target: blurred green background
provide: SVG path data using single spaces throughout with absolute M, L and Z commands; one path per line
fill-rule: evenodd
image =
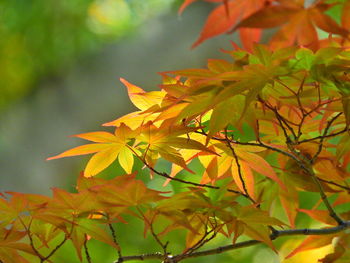
M 50 187 L 61 187 L 74 190 L 76 178 L 87 162 L 88 157 L 71 158 L 46 162 L 45 159 L 82 143 L 79 139 L 67 138 L 73 134 L 101 130 L 100 124 L 110 121 L 135 109 L 127 98 L 126 88 L 119 82 L 120 76 L 147 90 L 155 90 L 161 79 L 157 72 L 171 70 L 204 66 L 208 58 L 228 57 L 220 52 L 219 48 L 230 49 L 229 41 L 236 38 L 231 35 L 225 35 L 206 42 L 194 50 L 190 50 L 191 44 L 195 41 L 210 10 L 212 5 L 200 1 L 187 9 L 181 17 L 176 14 L 181 0 L 168 0 L 0 0 L 0 164 L 1 170 L 0 191 L 12 191 L 50 194 Z M 131 220 L 128 225 L 120 224 L 116 226 L 124 254 L 134 254 L 159 251 L 159 247 L 150 237 L 143 239 L 143 224 L 139 221 Z M 274 263 L 279 262 L 278 256 L 261 245 L 259 251 L 254 247 L 214 256 L 189 260 L 186 262 L 249 262 L 256 263 L 265 262 Z M 88 245 L 94 262 L 109 263 L 116 259 L 116 252 L 96 241 Z M 72 247 L 67 243 L 53 259 L 54 263 L 74 263 L 79 262 Z M 139 176 L 151 187 L 159 189 L 164 181 L 160 177 L 150 181 L 147 171 L 142 170 L 139 163 Z M 184 233 L 172 236 L 175 251 L 180 252 L 183 247 Z M 115 176 L 123 173 L 116 163 L 104 172 L 104 176 Z M 219 239 L 209 246 L 215 247 L 226 243 Z M 175 185 L 170 185 L 163 191 L 180 189 Z M 164 162 L 161 169 L 170 169 Z

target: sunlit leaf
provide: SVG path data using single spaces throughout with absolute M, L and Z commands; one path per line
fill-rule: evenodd
M 289 254 L 286 258 L 289 258 L 300 252 L 304 251 L 318 248 L 331 244 L 332 241 L 334 237 L 335 237 L 333 233 L 332 235 L 312 236 L 307 237 L 300 245 Z

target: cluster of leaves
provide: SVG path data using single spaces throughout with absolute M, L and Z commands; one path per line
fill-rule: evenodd
M 249 51 L 236 46 L 228 53 L 233 60 L 210 59 L 206 69 L 188 69 L 160 73 L 163 79 L 159 91 L 147 92 L 123 79 L 131 100 L 138 110 L 105 124 L 116 128 L 114 133 L 102 131 L 79 134 L 75 136 L 92 142 L 64 152 L 49 159 L 89 154 L 93 154 L 77 183 L 77 194 L 55 188 L 53 197 L 12 193 L 3 196 L 0 206 L 2 239 L 0 243 L 0 261 L 5 262 L 29 262 L 32 257 L 42 262 L 49 261 L 66 241 L 72 242 L 80 259 L 84 248 L 87 262 L 92 262 L 87 245 L 90 239 L 96 239 L 115 248 L 117 261 L 157 259 L 170 263 L 193 257 L 204 256 L 263 243 L 276 252 L 281 248 L 272 241 L 282 236 L 293 235 L 307 235 L 304 241 L 286 256 L 291 257 L 299 252 L 334 244 L 334 251 L 318 260 L 324 263 L 348 262 L 350 258 L 350 240 L 347 231 L 350 226 L 350 211 L 339 211 L 341 207 L 350 203 L 350 135 L 349 131 L 350 119 L 350 51 L 346 46 L 349 33 L 344 21 L 339 39 L 330 37 L 325 47 L 317 48 L 325 43 L 313 37 L 313 45 L 301 47 L 296 46 L 278 47 L 254 44 Z M 114 222 L 124 222 L 123 215 L 136 217 L 144 221 L 145 235 L 151 235 L 161 247 L 160 252 L 129 256 L 124 254 L 113 227 Z M 262 3 L 262 10 L 250 10 L 234 27 L 251 26 L 257 18 L 262 19 L 272 10 L 302 7 L 302 1 L 233 1 L 223 1 L 219 10 L 227 10 L 221 16 L 228 20 L 232 18 L 238 3 Z M 152 175 L 164 177 L 167 183 L 175 180 L 184 186 L 179 193 L 166 193 L 149 188 L 133 175 L 135 160 L 142 162 Z M 323 30 L 317 17 L 326 17 L 322 12 L 335 3 L 329 4 L 318 0 L 312 7 L 294 12 L 306 12 L 305 16 Z M 116 161 L 127 173 L 110 180 L 101 179 L 96 175 Z M 183 250 L 174 256 L 169 236 L 169 232 L 186 232 Z M 293 35 L 293 40 L 301 41 L 303 19 L 297 27 L 288 23 L 276 39 L 282 39 L 281 34 Z M 310 209 L 304 209 L 298 196 L 303 192 L 316 193 L 320 200 Z M 189 164 L 196 160 L 204 168 L 199 182 L 181 176 L 184 169 L 193 175 L 200 172 L 190 170 Z M 318 223 L 319 228 L 297 228 L 296 216 L 302 213 Z M 202 247 L 219 236 L 230 243 L 225 246 L 207 250 Z M 160 171 L 156 164 L 161 158 L 171 163 L 171 172 Z M 283 207 L 284 217 L 275 209 L 279 203 Z M 300 21 L 290 15 L 288 21 Z M 350 1 L 346 1 L 341 7 L 349 6 Z M 328 18 L 327 25 L 335 28 Z
M 336 1 L 327 1 L 323 0 L 313 1 L 295 0 L 291 1 L 287 0 L 238 0 L 234 1 L 224 0 L 205 0 L 203 1 L 222 3 L 210 13 L 202 31 L 199 37 L 192 47 L 195 47 L 208 39 L 221 34 L 233 32 L 238 30 L 243 47 L 247 50 L 251 51 L 254 43 L 260 41 L 264 29 L 277 28 L 269 43 L 269 47 L 276 48 L 290 46 L 296 44 L 305 46 L 315 51 L 322 46 L 330 45 L 328 39 L 321 41 L 317 30 L 321 30 L 328 34 L 338 35 L 337 41 L 344 43 L 347 38 L 350 25 L 350 21 L 349 14 L 350 4 L 348 0 Z M 185 0 L 179 11 L 181 14 L 188 5 L 199 0 Z M 326 13 L 331 11 L 340 22 L 340 25 L 330 16 Z

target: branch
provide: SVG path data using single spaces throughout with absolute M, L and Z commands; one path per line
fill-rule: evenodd
M 338 233 L 350 228 L 350 221 L 345 221 L 340 225 L 331 228 L 317 229 L 312 229 L 308 228 L 302 229 L 280 230 L 275 230 L 273 234 L 270 235 L 271 240 L 274 240 L 280 237 L 285 236 L 308 235 L 325 235 Z M 217 247 L 217 248 L 200 251 L 185 255 L 181 254 L 173 256 L 169 255 L 169 260 L 172 260 L 172 262 L 177 262 L 180 260 L 187 258 L 191 258 L 212 255 L 218 254 L 229 251 L 251 246 L 262 243 L 261 241 L 255 240 L 249 240 L 234 244 L 223 246 Z M 113 263 L 120 263 L 126 261 L 137 260 L 144 261 L 142 260 L 160 259 L 164 259 L 164 255 L 160 253 L 156 253 L 152 254 L 147 254 L 130 256 L 126 256 Z
M 158 175 L 171 180 L 176 181 L 194 186 L 206 188 L 215 189 L 220 189 L 220 187 L 206 184 L 202 184 L 189 181 L 188 181 L 174 177 L 172 177 L 168 174 L 166 172 L 162 172 L 158 171 L 151 166 L 142 158 L 130 147 L 129 148 L 135 155 L 137 157 L 153 172 Z M 242 192 L 231 189 L 227 189 L 227 191 L 241 195 L 249 199 L 249 197 L 243 193 L 240 193 Z
M 326 135 L 322 135 L 308 139 L 306 139 L 299 141 L 295 142 L 298 144 L 302 144 L 303 143 L 312 141 L 324 138 L 327 138 L 334 137 L 341 134 L 346 132 L 349 131 L 349 128 L 345 127 L 344 129 L 338 132 L 333 133 Z
M 142 261 L 146 260 L 159 259 L 164 259 L 164 255 L 158 252 L 157 253 L 145 254 L 129 256 L 124 256 L 120 258 L 116 261 L 113 263 L 121 263 L 127 261 L 137 260 Z
M 67 241 L 67 239 L 66 234 L 64 238 L 47 256 L 43 258 L 44 261 L 49 259 L 63 244 Z
M 344 224 L 344 222 L 337 214 L 331 205 L 326 195 L 321 183 L 320 182 L 318 178 L 313 171 L 311 167 L 308 172 L 311 176 L 313 180 L 317 187 L 318 187 L 321 198 L 326 207 L 329 212 L 329 215 L 340 225 Z
M 283 236 L 304 235 L 324 235 L 333 234 L 344 231 L 345 229 L 350 228 L 350 221 L 347 221 L 343 224 L 332 228 L 318 229 L 302 229 L 280 230 L 276 230 L 273 235 L 269 237 L 273 240 Z M 238 243 L 234 244 L 220 247 L 203 251 L 195 252 L 187 257 L 197 257 L 209 255 L 217 254 L 236 249 L 255 245 L 263 242 L 256 240 L 249 240 Z
M 86 259 L 88 263 L 92 263 L 90 254 L 88 249 L 87 244 L 88 239 L 86 233 L 85 236 L 84 245 L 83 245 L 85 253 Z
M 254 204 L 255 204 L 255 202 L 249 194 L 247 189 L 246 184 L 244 180 L 240 163 L 237 155 L 234 148 L 233 148 L 231 144 L 231 140 L 228 137 L 227 133 L 227 129 L 225 127 L 225 137 L 227 145 L 231 151 L 231 152 L 233 156 L 234 157 L 238 172 L 239 177 L 245 194 L 250 201 Z M 233 140 L 233 137 L 232 138 Z
M 328 122 L 323 134 L 323 135 L 320 140 L 318 149 L 317 151 L 310 161 L 310 163 L 314 163 L 318 156 L 321 152 L 323 147 L 323 143 L 326 135 L 327 135 L 328 131 L 330 128 L 332 124 L 342 113 L 342 111 L 335 116 Z
M 121 248 L 116 236 L 115 230 L 112 225 L 111 223 L 108 224 L 112 237 L 112 238 L 114 242 L 118 247 L 117 251 L 118 255 L 118 258 L 121 258 L 122 256 Z M 107 219 L 109 219 L 108 215 L 107 214 Z

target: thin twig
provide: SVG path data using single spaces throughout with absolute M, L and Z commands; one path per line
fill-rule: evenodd
M 144 160 L 130 147 L 129 149 L 134 153 L 136 157 L 140 159 L 144 164 L 146 166 L 153 172 L 158 175 L 171 180 L 180 182 L 186 184 L 199 187 L 214 189 L 220 189 L 220 187 L 206 184 L 202 184 L 184 180 L 179 178 L 173 177 L 172 177 L 168 174 L 166 172 L 162 172 L 158 171 L 154 168 L 151 166 Z M 228 192 L 232 192 L 233 193 L 242 195 L 247 198 L 249 198 L 247 196 L 239 191 L 238 191 L 231 189 L 227 189 Z
M 20 216 L 18 217 L 20 221 L 27 233 L 28 233 L 29 241 L 31 247 L 35 253 L 39 258 L 41 263 L 45 261 L 46 260 L 44 256 L 37 250 L 34 244 L 34 243 L 30 229 L 32 222 L 32 218 L 30 221 L 28 227 L 25 224 Z
M 118 249 L 117 247 L 118 258 L 121 258 L 122 256 L 121 248 L 119 242 L 117 240 L 115 230 L 110 222 L 108 225 L 112 236 L 113 242 L 117 245 Z
M 154 214 L 150 222 L 147 218 L 146 218 L 144 214 L 140 209 L 139 207 L 136 207 L 139 213 L 140 213 L 144 220 L 148 225 L 150 229 L 152 235 L 155 240 L 159 245 L 162 249 L 163 251 L 163 255 L 168 255 L 167 249 L 168 243 L 163 244 L 163 243 L 159 238 L 157 234 L 155 232 L 153 226 L 153 222 L 155 218 L 156 214 Z
M 310 174 L 312 178 L 317 187 L 318 187 L 321 198 L 326 207 L 328 211 L 330 216 L 340 225 L 342 225 L 344 222 L 337 214 L 331 205 L 326 195 L 322 185 L 317 177 L 313 171 L 311 167 L 308 172 L 309 176 Z
M 88 250 L 87 244 L 88 238 L 87 240 L 87 236 L 85 233 L 84 247 L 85 255 L 88 263 L 92 263 L 91 258 L 91 257 Z
M 323 147 L 323 143 L 326 135 L 327 135 L 328 131 L 330 128 L 332 124 L 342 113 L 342 111 L 335 116 L 328 122 L 323 134 L 323 135 L 320 139 L 317 152 L 316 151 L 315 155 L 311 158 L 310 163 L 314 163 L 318 156 L 321 152 Z
M 339 184 L 332 181 L 329 181 L 318 177 L 319 180 L 325 183 L 333 185 L 348 191 L 350 191 L 350 187 L 342 185 Z
M 227 130 L 225 127 L 225 137 L 227 145 L 231 151 L 232 154 L 235 160 L 239 177 L 245 194 L 254 205 L 255 202 L 249 194 L 244 180 L 242 172 L 240 163 L 237 155 L 234 149 L 231 144 L 231 140 L 227 137 Z
M 305 139 L 297 142 L 295 143 L 300 144 L 312 141 L 321 139 L 322 137 L 327 138 L 334 137 L 341 134 L 346 132 L 349 131 L 349 128 L 345 127 L 344 129 L 338 132 L 336 132 L 326 135 L 323 136 L 323 135 L 307 139 Z
M 66 234 L 64 238 L 47 256 L 43 258 L 44 261 L 49 259 L 63 244 L 67 241 L 67 239 Z

